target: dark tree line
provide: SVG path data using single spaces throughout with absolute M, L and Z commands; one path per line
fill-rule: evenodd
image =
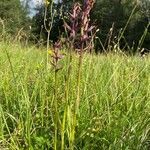
M 139 41 L 144 33 L 145 30 L 149 22 L 149 19 L 150 15 L 145 13 L 149 10 L 148 3 L 150 3 L 150 2 L 146 1 L 146 0 L 138 4 L 137 3 L 136 1 L 132 0 L 125 0 L 127 1 L 121 0 L 97 0 L 97 2 L 93 11 L 92 18 L 93 22 L 95 20 L 97 25 L 100 29 L 98 36 L 101 40 L 105 47 L 109 45 L 106 44 L 110 44 L 112 45 L 117 42 L 118 39 L 120 35 L 118 35 L 123 33 L 123 34 L 120 40 L 120 44 L 121 48 L 128 49 L 132 47 L 135 51 L 137 49 Z M 149 30 L 146 37 L 145 36 L 145 41 L 142 46 L 149 48 L 150 45 L 147 42 L 147 40 L 150 40 L 149 31 L 150 33 L 150 28 L 147 30 Z M 110 37 L 112 43 L 108 43 L 109 39 Z M 145 2 L 145 9 L 143 6 L 143 2 Z M 112 29 L 112 33 L 111 34 L 110 29 Z
M 119 48 L 126 51 L 130 51 L 135 52 L 139 48 L 144 47 L 150 49 L 150 26 L 147 25 L 150 23 L 150 0 L 138 0 L 140 1 L 134 0 L 97 0 L 91 13 L 91 21 L 99 30 L 94 41 L 95 43 L 95 49 L 98 51 L 108 50 L 112 50 L 115 45 L 118 44 Z M 37 13 L 32 19 L 29 16 L 29 4 L 30 0 L 24 1 L 27 2 L 23 4 L 18 0 L 0 0 L 0 20 L 4 22 L 7 33 L 11 34 L 15 34 L 19 29 L 23 27 L 26 32 L 29 33 L 29 27 L 31 24 L 32 28 L 30 31 L 30 41 L 37 43 L 45 43 L 47 36 L 47 32 L 44 25 L 45 6 L 44 4 L 38 5 L 35 9 Z M 69 23 L 68 16 L 74 2 L 77 2 L 77 0 L 64 0 L 53 4 L 52 11 L 50 3 L 47 7 L 47 18 L 45 22 L 48 27 L 49 22 L 53 22 L 52 27 L 51 25 L 50 41 L 53 42 L 57 41 L 59 37 L 66 37 L 66 33 L 63 24 L 64 20 Z M 81 4 L 84 1 L 78 0 Z M 2 27 L 0 30 L 2 33 Z
M 25 30 L 23 31 L 27 31 L 27 30 L 29 26 L 29 21 L 30 19 L 28 15 L 28 6 L 25 2 L 24 4 L 18 0 L 0 0 L 0 33 L 5 32 L 5 34 L 7 34 L 16 35 L 17 33 L 21 28 Z

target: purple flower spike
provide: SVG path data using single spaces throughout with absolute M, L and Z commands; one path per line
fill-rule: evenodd
M 82 9 L 81 6 L 79 3 L 75 3 L 73 7 L 72 13 L 70 13 L 70 18 L 69 16 L 70 23 L 64 23 L 65 29 L 69 32 L 69 36 L 68 41 L 70 41 L 70 44 L 72 48 L 77 49 L 83 49 L 79 51 L 82 51 L 87 50 L 87 48 L 90 48 L 94 46 L 89 46 L 88 43 L 92 44 L 91 40 L 93 40 L 93 36 L 95 36 L 95 34 L 93 35 L 91 35 L 93 30 L 95 27 L 90 25 L 90 12 L 94 4 L 95 0 L 84 0 L 83 7 Z
M 58 71 L 59 70 L 59 66 L 58 65 L 60 64 L 58 64 L 61 59 L 63 58 L 63 54 L 60 53 L 61 45 L 61 41 L 57 41 L 57 43 L 56 41 L 53 47 L 53 52 L 51 56 L 52 60 L 51 59 L 51 63 L 55 69 L 56 70 Z

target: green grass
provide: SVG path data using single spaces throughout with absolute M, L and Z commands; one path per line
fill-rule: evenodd
M 74 142 L 74 149 L 81 150 L 150 150 L 150 58 L 141 58 L 137 56 L 127 57 L 114 54 L 109 54 L 107 55 L 85 55 L 83 61 L 80 93 L 81 93 L 80 107 Z M 48 71 L 46 68 L 46 54 L 43 49 L 37 49 L 33 47 L 22 48 L 20 45 L 1 42 L 0 45 L 0 149 L 21 150 L 50 150 L 54 148 L 55 124 L 54 91 L 54 70 L 50 65 Z M 78 56 L 74 54 L 73 55 L 72 69 L 69 82 L 69 107 L 67 114 L 67 119 L 65 123 L 64 134 L 64 149 L 68 150 L 71 130 L 71 122 L 72 114 L 69 110 L 72 110 L 77 96 L 76 93 L 77 70 Z M 57 96 L 59 120 L 62 122 L 64 114 L 66 102 L 65 95 L 65 82 L 67 67 L 67 62 L 65 57 L 60 63 L 61 69 L 58 73 L 58 81 Z M 58 125 L 58 138 L 57 149 L 59 150 L 61 146 L 61 135 L 62 129 L 60 125 Z

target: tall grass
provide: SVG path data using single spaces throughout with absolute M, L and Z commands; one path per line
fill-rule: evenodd
M 69 149 L 70 134 L 72 129 L 72 120 L 64 119 L 66 117 L 72 119 L 72 114 L 69 109 L 73 109 L 76 98 L 76 78 L 78 67 L 78 59 L 76 54 L 73 54 L 72 65 L 72 70 L 66 88 L 66 80 L 64 80 L 68 69 L 67 58 L 61 60 L 62 67 L 57 76 L 57 87 L 55 85 L 55 78 L 53 68 L 46 70 L 45 58 L 45 51 L 42 49 L 37 49 L 33 47 L 22 48 L 20 45 L 1 42 L 0 45 L 0 125 L 0 149 L 4 149 L 7 148 L 12 150 L 29 149 L 39 150 L 54 149 L 56 134 L 56 123 L 55 121 L 56 109 L 53 105 L 57 99 L 57 114 L 59 117 L 57 124 L 57 149 Z M 82 73 L 80 81 L 80 103 L 78 119 L 78 123 L 75 130 L 75 140 L 73 144 L 73 148 L 78 150 L 83 149 L 87 150 L 104 149 L 127 149 L 146 150 L 150 149 L 150 72 L 150 58 L 141 58 L 137 56 L 127 57 L 110 53 L 107 55 L 90 55 L 86 54 L 82 63 Z M 57 93 L 57 97 L 54 98 L 54 88 L 57 88 Z M 69 108 L 66 107 L 66 99 L 69 104 Z M 67 91 L 67 99 L 65 97 Z

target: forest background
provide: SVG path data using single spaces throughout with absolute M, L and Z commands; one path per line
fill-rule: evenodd
M 118 42 L 118 38 L 122 33 L 121 39 L 119 39 L 119 47 L 124 51 L 128 52 L 133 53 L 137 51 L 143 47 L 149 49 L 150 47 L 150 26 L 149 28 L 150 20 L 150 1 L 148 0 L 96 0 L 96 3 L 95 3 L 91 13 L 91 22 L 99 29 L 94 40 L 95 46 L 95 50 L 101 52 L 105 50 L 108 51 L 114 48 L 114 45 Z M 35 4 L 35 2 L 30 0 L 26 0 L 22 1 L 18 0 L 0 0 L 0 30 L 1 40 L 9 37 L 18 40 L 28 43 L 33 43 L 38 45 L 46 45 L 47 33 L 44 27 L 44 20 L 45 4 L 41 2 Z M 48 25 L 48 22 L 53 22 L 51 27 L 50 40 L 53 43 L 59 39 L 65 37 L 66 35 L 63 24 L 64 24 L 64 20 L 68 22 L 69 12 L 72 10 L 73 0 L 65 0 L 61 1 L 53 2 L 52 15 L 50 13 L 51 5 L 49 5 L 47 14 L 48 18 L 46 22 Z

